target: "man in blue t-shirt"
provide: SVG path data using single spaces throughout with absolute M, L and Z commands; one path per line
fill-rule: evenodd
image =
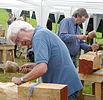
M 7 37 L 8 41 L 20 45 L 18 46 L 29 45 L 33 44 L 33 48 L 35 55 L 35 64 L 26 64 L 20 67 L 20 72 L 25 73 L 27 73 L 28 68 L 30 68 L 33 70 L 21 78 L 14 77 L 12 78 L 12 82 L 19 85 L 20 84 L 26 82 L 42 77 L 42 81 L 45 83 L 65 84 L 68 85 L 68 100 L 76 100 L 76 99 L 78 95 L 78 91 L 82 89 L 83 87 L 80 80 L 77 72 L 74 66 L 67 48 L 66 46 L 60 38 L 55 34 L 49 30 L 45 28 L 44 28 L 39 25 L 35 28 L 31 27 L 33 26 L 28 23 L 23 21 L 16 21 L 9 27 Z

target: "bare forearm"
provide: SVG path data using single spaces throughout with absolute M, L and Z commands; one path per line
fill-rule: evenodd
M 30 65 L 29 63 L 29 68 L 32 69 L 35 67 L 35 63 L 31 63 Z
M 41 65 L 36 65 L 31 72 L 30 72 L 23 77 L 24 81 L 27 82 L 33 80 L 34 80 L 40 77 L 44 74 L 45 74 L 47 70 L 47 66 L 45 67 L 39 66 Z
M 36 69 L 38 68 L 34 68 L 34 69 L 23 77 L 24 81 L 26 82 L 37 79 L 38 78 L 42 76 L 44 74 L 40 74 L 42 73 Z
M 12 78 L 12 82 L 14 82 L 15 84 L 18 84 L 18 85 L 22 83 L 22 81 L 27 82 L 39 78 L 41 76 L 46 73 L 47 70 L 47 64 L 46 63 L 40 63 L 38 64 L 34 67 L 34 64 L 33 65 L 31 64 L 31 66 L 33 66 L 34 68 L 32 69 L 32 71 L 25 75 L 25 74 L 23 78 L 17 78 L 17 77 L 14 77 Z M 23 66 L 28 66 L 28 64 L 25 65 Z M 21 79 L 24 79 L 21 81 Z M 22 66 L 22 67 L 24 67 Z M 30 65 L 30 64 L 29 64 Z

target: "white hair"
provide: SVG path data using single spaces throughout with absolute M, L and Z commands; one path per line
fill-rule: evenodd
M 32 25 L 24 21 L 18 20 L 19 21 L 14 21 L 9 27 L 7 33 L 7 39 L 10 44 L 14 44 L 11 40 L 10 38 L 14 36 L 18 36 L 17 35 L 20 31 L 22 29 L 26 29 L 28 31 L 32 29 L 33 28 Z

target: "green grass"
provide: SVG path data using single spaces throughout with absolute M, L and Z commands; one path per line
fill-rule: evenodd
M 21 77 L 25 75 L 26 74 L 18 73 L 8 73 L 4 74 L 3 71 L 3 69 L 0 69 L 0 82 L 11 82 L 12 77 L 16 76 L 17 77 Z M 5 34 L 7 35 L 7 27 L 8 27 L 7 23 L 9 16 L 8 17 L 9 12 L 6 12 L 8 11 L 4 9 L 0 9 L 0 25 L 2 25 L 2 29 L 5 29 L 6 30 Z M 92 86 L 91 82 L 85 82 L 83 92 L 87 94 L 92 94 Z M 103 46 L 102 43 L 103 45 L 102 33 L 96 32 L 97 33 L 97 37 L 96 40 L 99 44 L 100 42 L 100 45 L 99 50 L 103 50 Z M 28 59 L 24 59 L 23 56 L 23 55 L 19 58 L 21 59 L 17 59 L 16 57 L 15 62 L 17 62 L 19 65 L 20 66 L 26 63 L 30 63 Z M 37 25 L 37 23 L 35 19 L 31 19 L 31 23 L 33 26 L 34 27 L 38 26 Z M 52 23 L 53 30 L 51 31 L 55 32 L 55 23 Z M 80 52 L 79 50 L 78 57 L 78 62 L 79 60 Z M 58 28 L 59 24 L 57 24 L 57 30 L 56 34 L 58 32 Z M 25 19 L 27 20 L 28 23 L 29 18 Z M 17 56 L 19 52 L 20 51 L 17 51 Z M 35 81 L 36 80 L 32 81 L 35 82 Z M 79 66 L 79 61 L 78 64 Z M 86 50 L 85 52 L 87 52 Z M 20 50 L 20 47 L 19 48 Z
M 7 22 L 9 18 L 8 13 L 5 9 L 0 8 L 0 25 L 2 25 L 2 29 L 5 29 L 7 31 L 4 33 L 8 33 L 7 32 L 8 25 Z
M 99 44 L 103 44 L 103 42 L 102 33 L 98 32 L 96 32 L 97 36 L 96 40 Z
M 92 82 L 85 82 L 84 85 L 83 93 L 90 94 L 92 94 Z

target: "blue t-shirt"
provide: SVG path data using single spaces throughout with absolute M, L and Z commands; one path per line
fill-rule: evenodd
M 83 87 L 80 80 L 77 72 L 72 61 L 67 48 L 63 41 L 55 34 L 47 29 L 40 26 L 37 26 L 34 31 L 34 32 L 33 36 L 32 41 L 35 57 L 35 64 L 41 63 L 43 62 L 47 63 L 47 67 L 48 67 L 47 71 L 42 77 L 42 81 L 45 83 L 51 83 L 64 84 L 68 85 L 68 96 L 79 90 L 83 88 Z

